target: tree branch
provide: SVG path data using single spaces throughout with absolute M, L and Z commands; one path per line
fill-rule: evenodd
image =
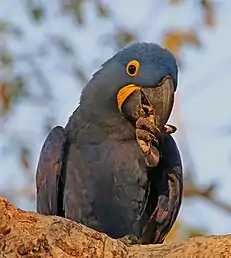
M 123 258 L 140 257 L 144 258 L 153 257 L 166 257 L 168 258 L 179 257 L 183 258 L 188 257 L 230 257 L 231 253 L 231 235 L 223 236 L 198 237 L 189 239 L 183 242 L 159 245 L 135 246 L 128 247 L 118 240 L 112 239 L 104 234 L 95 231 L 75 222 L 54 216 L 46 216 L 33 212 L 26 212 L 16 208 L 5 199 L 0 197 L 0 257 L 14 258 L 17 257 L 57 257 L 63 258 L 70 257 L 83 257 L 106 258 L 112 257 Z
M 187 198 L 200 197 L 207 201 L 208 201 L 214 205 L 230 214 L 231 212 L 231 205 L 228 203 L 216 197 L 216 195 L 214 192 L 215 189 L 216 191 L 216 185 L 212 185 L 212 184 L 206 187 L 201 187 L 197 186 L 193 183 L 189 184 L 188 185 L 187 182 L 184 185 L 184 197 Z

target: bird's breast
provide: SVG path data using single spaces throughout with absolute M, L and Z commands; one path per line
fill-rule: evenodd
M 85 222 L 89 226 L 97 230 L 105 232 L 112 237 L 119 237 L 125 234 L 132 233 L 133 227 L 145 194 L 144 186 L 147 181 L 147 176 L 144 165 L 144 160 L 143 155 L 135 141 L 120 142 L 107 139 L 99 144 L 79 146 L 76 144 L 70 147 L 69 162 L 73 164 L 72 171 L 67 171 L 67 176 L 74 174 L 75 180 L 72 179 L 70 183 L 76 182 L 75 191 L 77 195 L 82 195 L 75 198 L 79 200 L 78 206 L 81 216 L 80 220 Z

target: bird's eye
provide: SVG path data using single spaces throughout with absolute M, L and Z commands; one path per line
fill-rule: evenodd
M 129 62 L 126 67 L 126 71 L 128 75 L 132 76 L 136 76 L 139 70 L 140 65 L 138 61 L 137 60 L 133 60 Z

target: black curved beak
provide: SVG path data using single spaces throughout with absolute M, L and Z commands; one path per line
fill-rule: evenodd
M 153 109 L 153 114 L 155 118 L 156 127 L 161 131 L 162 131 L 169 118 L 173 108 L 174 100 L 174 85 L 173 80 L 170 76 L 166 76 L 156 87 L 152 88 L 142 88 L 141 91 L 141 103 L 145 103 L 145 104 Z
M 150 111 L 154 115 L 155 119 L 155 124 L 157 128 L 161 131 L 163 131 L 164 127 L 168 120 L 172 111 L 173 106 L 174 102 L 174 84 L 173 80 L 170 76 L 166 76 L 163 80 L 153 87 L 144 87 L 139 90 L 134 91 L 123 104 L 122 111 L 126 117 L 130 120 L 135 121 L 140 117 L 146 117 L 150 115 Z

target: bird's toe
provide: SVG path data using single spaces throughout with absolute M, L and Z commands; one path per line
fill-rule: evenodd
M 129 234 L 127 235 L 126 235 L 118 239 L 119 240 L 124 243 L 124 244 L 128 246 L 132 245 L 139 244 L 139 240 L 135 235 Z

